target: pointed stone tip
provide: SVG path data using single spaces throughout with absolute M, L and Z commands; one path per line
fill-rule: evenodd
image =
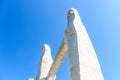
M 68 14 L 74 13 L 75 15 L 77 13 L 78 15 L 78 11 L 74 8 L 70 8 L 68 12 Z
M 68 23 L 70 22 L 73 22 L 74 20 L 81 21 L 78 11 L 74 8 L 70 8 L 68 12 L 68 17 L 67 15 Z
M 42 49 L 43 53 L 43 56 L 46 57 L 51 57 L 51 50 L 49 45 L 48 44 L 44 44 Z
M 50 50 L 50 46 L 48 44 L 44 44 L 42 49 L 43 51 L 48 50 Z
M 78 11 L 74 8 L 70 8 L 69 10 Z
M 45 47 L 49 47 L 49 45 L 47 44 L 42 45 Z

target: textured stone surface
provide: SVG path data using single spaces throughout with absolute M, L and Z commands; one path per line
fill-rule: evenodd
M 60 66 L 60 65 L 62 62 L 64 58 L 67 51 L 68 51 L 68 47 L 67 46 L 64 42 L 65 41 L 63 41 L 58 52 L 53 64 L 47 77 L 48 79 L 53 80 L 52 78 L 54 78 L 58 69 Z
M 51 66 L 53 62 L 51 55 L 51 51 L 49 45 L 45 44 L 44 45 L 42 51 L 42 56 L 41 60 L 39 64 L 38 74 L 36 80 L 46 80 L 43 78 L 46 78 L 50 69 Z
M 58 69 L 64 58 L 67 51 L 68 51 L 69 62 L 70 80 L 104 80 L 101 70 L 100 65 L 97 58 L 95 51 L 89 37 L 85 28 L 81 21 L 80 17 L 78 13 L 75 9 L 71 8 L 68 13 L 68 26 L 65 32 L 65 36 L 55 59 L 54 62 L 52 60 L 50 48 L 49 46 L 45 44 L 43 50 L 43 55 L 40 63 L 39 64 L 39 70 L 38 75 L 36 79 L 37 80 L 55 80 L 55 76 Z
M 65 34 L 66 42 L 68 46 L 68 50 L 69 62 L 70 78 L 70 80 L 104 80 L 101 70 L 97 57 L 91 42 L 86 30 L 84 26 L 81 21 L 78 13 L 75 9 L 71 8 L 68 13 L 68 26 Z

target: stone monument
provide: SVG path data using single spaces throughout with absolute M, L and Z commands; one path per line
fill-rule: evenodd
M 57 71 L 65 56 L 68 51 L 69 70 L 70 74 L 70 80 L 104 80 L 101 70 L 100 65 L 97 58 L 95 51 L 89 37 L 87 32 L 83 24 L 77 11 L 73 8 L 72 8 L 68 11 L 68 15 L 67 17 L 68 21 L 67 28 L 65 32 L 65 34 L 61 45 L 56 57 L 54 61 L 52 60 L 50 48 L 47 44 L 44 45 L 42 55 L 43 53 L 41 60 L 39 64 L 38 74 L 36 80 L 55 80 L 56 75 Z

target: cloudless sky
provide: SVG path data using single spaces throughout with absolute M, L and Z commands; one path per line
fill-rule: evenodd
M 72 7 L 78 10 L 79 13 L 81 17 L 81 19 L 87 30 L 93 44 L 100 63 L 105 80 L 120 80 L 120 1 L 118 0 L 0 0 L 0 80 L 28 80 L 29 76 L 35 78 L 37 74 L 38 67 L 38 63 L 41 57 L 41 50 L 44 43 L 50 44 L 53 58 L 54 60 L 61 43 L 64 36 L 64 32 L 67 26 L 67 14 L 68 10 Z M 70 80 L 69 76 L 68 67 L 68 61 L 67 54 L 65 58 L 61 65 L 57 74 L 57 80 Z

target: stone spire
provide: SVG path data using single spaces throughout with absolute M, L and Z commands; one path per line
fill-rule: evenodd
M 65 33 L 65 40 L 68 47 L 68 52 L 69 66 L 70 76 L 70 80 L 104 80 L 101 70 L 100 65 L 97 58 L 95 51 L 89 37 L 87 32 L 83 24 L 82 23 L 82 22 L 78 13 L 74 8 L 71 8 L 68 12 L 68 26 Z
M 59 49 L 56 57 L 53 63 L 51 55 L 50 47 L 47 45 L 46 44 L 44 45 L 42 55 L 43 53 L 41 60 L 39 64 L 39 68 L 38 75 L 36 80 L 55 80 L 55 76 L 68 50 L 69 67 L 70 76 L 70 80 L 104 80 L 101 70 L 101 68 L 99 62 L 92 44 L 87 32 L 83 24 L 77 11 L 73 8 L 71 8 L 68 12 L 68 18 L 67 16 L 68 22 L 67 29 L 66 29 L 64 38 L 62 43 Z
M 51 50 L 49 46 L 50 45 L 44 44 L 42 51 L 42 57 L 40 62 L 39 63 L 39 67 L 38 74 L 36 80 L 42 80 L 46 78 L 50 69 L 51 66 L 53 62 L 53 60 L 51 56 Z

